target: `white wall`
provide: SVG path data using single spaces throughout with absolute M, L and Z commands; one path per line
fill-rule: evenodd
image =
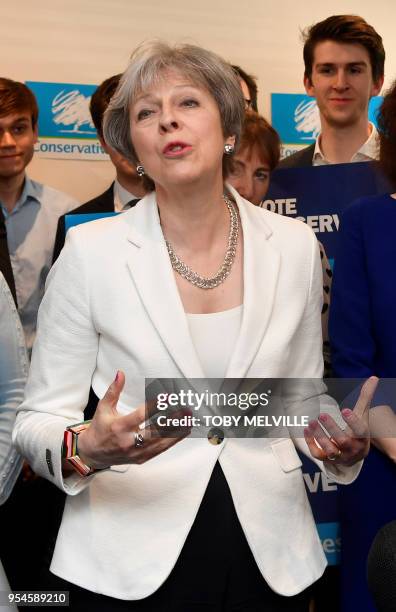
M 392 0 L 335 0 L 329 1 L 305 0 L 301 2 L 289 0 L 140 0 L 16 0 L 1 3 L 0 38 L 1 75 L 20 80 L 48 81 L 97 84 L 109 76 L 123 70 L 134 47 L 145 39 L 157 37 L 172 41 L 194 42 L 215 51 L 258 77 L 259 91 L 259 111 L 270 116 L 270 92 L 302 92 L 302 75 L 303 71 L 301 29 L 332 14 L 350 13 L 362 15 L 382 35 L 387 55 L 385 86 L 389 85 L 396 73 L 396 38 L 393 31 L 396 18 L 396 3 Z M 31 176 L 63 190 L 83 201 L 105 189 L 114 174 L 109 162 L 86 162 L 35 159 L 32 163 L 29 170 Z

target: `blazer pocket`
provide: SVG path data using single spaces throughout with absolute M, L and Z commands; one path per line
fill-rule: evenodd
M 289 472 L 299 468 L 302 466 L 302 462 L 299 456 L 293 443 L 290 439 L 285 439 L 271 444 L 271 449 L 280 466 L 285 473 Z

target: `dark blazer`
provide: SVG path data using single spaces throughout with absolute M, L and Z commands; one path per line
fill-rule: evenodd
M 394 268 L 396 257 L 396 201 L 388 195 L 361 198 L 347 208 L 341 218 L 330 311 L 330 338 L 332 345 L 333 366 L 336 376 L 350 378 L 364 378 L 374 375 L 385 378 L 396 378 L 396 321 L 395 316 L 396 290 Z
M 280 168 L 306 167 L 312 166 L 313 157 L 315 148 L 315 143 L 281 160 L 277 167 Z
M 86 214 L 106 212 L 114 212 L 114 181 L 109 188 L 105 192 L 93 199 L 67 213 L 68 215 L 77 214 Z M 64 245 L 66 233 L 65 228 L 65 214 L 59 218 L 56 235 L 52 263 L 54 263 L 58 257 Z

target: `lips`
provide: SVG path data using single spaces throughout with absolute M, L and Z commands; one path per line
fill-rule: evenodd
M 191 145 L 187 143 L 180 141 L 174 141 L 168 143 L 163 149 L 162 153 L 166 156 L 171 157 L 177 157 L 184 154 L 192 149 Z

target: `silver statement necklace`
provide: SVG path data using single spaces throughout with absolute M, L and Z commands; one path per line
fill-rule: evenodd
M 230 272 L 235 259 L 239 227 L 238 215 L 234 203 L 223 193 L 223 198 L 230 214 L 230 228 L 228 240 L 228 245 L 223 262 L 218 271 L 214 276 L 210 278 L 202 276 L 195 272 L 180 259 L 174 251 L 171 244 L 166 239 L 166 244 L 171 263 L 173 269 L 189 282 L 198 287 L 204 289 L 212 289 L 218 286 L 225 281 Z

